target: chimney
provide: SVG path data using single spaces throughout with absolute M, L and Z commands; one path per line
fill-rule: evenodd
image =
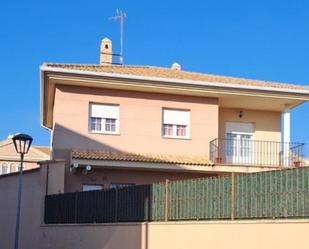
M 181 69 L 181 65 L 175 62 L 175 63 L 172 64 L 171 69 L 176 71 L 180 71 Z
M 105 37 L 102 41 L 101 43 L 100 50 L 100 64 L 105 65 L 111 65 L 112 63 L 112 44 L 111 40 Z

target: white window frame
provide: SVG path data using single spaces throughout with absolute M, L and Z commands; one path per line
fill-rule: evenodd
M 15 172 L 16 172 L 15 169 L 16 171 L 16 167 L 14 163 L 10 163 L 9 166 L 9 171 L 10 173 Z M 12 169 L 13 167 L 13 171 Z
M 190 139 L 191 113 L 191 111 L 187 109 L 183 109 L 167 108 L 162 108 L 162 137 L 166 138 L 183 139 Z M 185 121 L 182 123 L 174 124 L 170 122 L 165 123 L 165 117 L 164 115 L 165 111 L 172 111 L 187 112 L 188 117 L 188 121 L 186 123 Z M 186 128 L 186 135 L 184 136 L 177 136 L 177 127 L 180 126 L 185 126 Z M 166 125 L 172 125 L 172 135 L 166 135 L 164 132 L 165 128 L 163 127 Z
M 10 173 L 10 168 L 8 163 L 2 163 L 1 168 L 1 174 L 8 174 Z M 7 171 L 8 172 L 4 173 L 4 169 L 3 171 L 4 167 L 6 167 Z
M 255 127 L 253 123 L 237 122 L 226 122 L 226 133 L 225 135 L 227 140 L 228 138 L 228 134 L 231 134 L 237 137 L 236 138 L 235 140 L 231 139 L 231 143 L 236 141 L 236 154 L 238 155 L 234 155 L 235 151 L 230 155 L 225 155 L 227 156 L 226 160 L 228 163 L 239 164 L 249 164 L 253 163 L 255 159 L 254 158 L 255 154 L 254 153 L 254 145 L 252 141 L 254 141 L 254 139 Z M 243 145 L 241 143 L 241 139 L 242 135 L 250 136 L 249 143 L 249 153 L 247 156 L 239 155 Z M 251 145 L 250 143 L 251 140 Z
M 114 134 L 118 135 L 119 133 L 119 126 L 120 106 L 119 104 L 101 103 L 96 103 L 92 102 L 90 103 L 89 104 L 89 125 L 88 125 L 90 134 L 91 133 L 108 134 Z M 97 117 L 92 115 L 92 106 L 95 106 L 93 105 L 100 106 L 112 107 L 116 107 L 118 108 L 117 113 L 112 116 L 114 117 L 106 117 L 100 116 L 102 117 Z M 101 130 L 92 130 L 91 123 L 92 125 L 92 118 L 96 118 L 101 119 Z M 107 131 L 106 128 L 106 120 L 108 119 L 115 119 L 115 131 Z

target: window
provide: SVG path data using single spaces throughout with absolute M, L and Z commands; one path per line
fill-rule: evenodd
M 189 138 L 190 113 L 190 111 L 186 110 L 167 109 L 163 109 L 163 135 L 164 137 L 183 138 Z
M 15 172 L 16 171 L 16 167 L 15 164 L 11 163 L 13 164 L 10 164 L 10 173 Z
M 133 183 L 111 183 L 110 186 L 111 189 L 117 189 L 127 187 L 134 186 L 137 184 Z
M 101 190 L 103 189 L 103 185 L 95 184 L 83 184 L 82 187 L 82 191 L 88 191 Z
M 9 173 L 9 168 L 7 164 L 5 163 L 3 163 L 2 166 L 2 174 L 6 174 Z
M 115 134 L 119 133 L 119 107 L 118 105 L 98 104 L 91 104 L 90 107 L 90 129 L 92 132 L 107 133 Z
M 254 149 L 253 138 L 254 128 L 253 124 L 249 123 L 244 123 L 226 122 L 226 146 L 225 150 L 227 151 L 226 156 L 226 162 L 229 163 L 248 164 L 253 162 L 254 156 Z

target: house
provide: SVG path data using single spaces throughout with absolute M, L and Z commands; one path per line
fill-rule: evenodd
M 199 248 L 206 243 L 209 248 L 273 248 L 290 248 L 298 237 L 298 248 L 307 248 L 309 223 L 307 219 L 306 199 L 309 181 L 308 167 L 264 174 L 253 182 L 241 180 L 255 175 L 249 174 L 239 177 L 232 173 L 256 172 L 292 168 L 305 165 L 303 150 L 304 144 L 290 141 L 290 110 L 309 100 L 309 87 L 187 72 L 178 64 L 173 64 L 171 68 L 119 65 L 112 64 L 111 40 L 103 39 L 101 46 L 100 65 L 58 64 L 46 63 L 41 66 L 41 125 L 51 130 L 52 144 L 51 159 L 40 161 L 40 167 L 25 171 L 23 180 L 20 233 L 20 244 L 22 248 L 138 248 Z M 18 174 L 0 175 L 0 248 L 12 248 L 14 241 L 14 226 Z M 125 223 L 118 216 L 119 211 L 136 214 L 135 209 L 148 214 L 153 211 L 165 215 L 165 221 L 150 222 L 142 220 Z M 194 182 L 213 182 L 199 185 L 203 195 L 190 180 L 187 188 L 180 187 L 187 181 L 158 183 L 155 191 L 144 191 L 149 185 L 118 189 L 130 185 L 222 175 L 231 174 L 231 176 L 216 178 L 205 178 Z M 235 203 L 243 212 L 237 212 L 244 220 L 199 220 L 197 210 L 208 215 L 218 213 L 222 216 L 234 213 Z M 109 212 L 108 224 L 95 221 L 103 216 L 95 215 L 93 210 Z M 129 191 L 141 188 L 146 198 L 130 198 Z M 170 203 L 178 211 L 177 219 L 168 219 Z M 56 214 L 62 219 L 55 222 L 45 222 L 47 217 Z M 184 210 L 190 213 L 190 220 L 179 219 Z M 75 192 L 102 189 L 116 188 L 109 191 Z M 79 220 L 78 215 L 86 213 L 87 219 Z M 152 200 L 159 208 L 149 209 Z M 286 219 L 276 220 L 271 212 Z M 56 205 L 51 205 L 48 200 L 57 200 Z M 249 220 L 250 214 L 263 220 L 253 219 Z M 110 192 L 114 195 L 105 198 Z M 120 196 L 127 201 L 121 202 Z
M 169 68 L 149 66 L 112 65 L 112 42 L 106 38 L 102 40 L 99 65 L 46 63 L 41 66 L 41 125 L 51 130 L 52 140 L 52 152 L 51 156 L 53 160 L 64 160 L 64 192 L 88 190 L 157 182 L 167 179 L 174 180 L 226 174 L 233 172 L 252 172 L 302 166 L 303 144 L 290 141 L 290 111 L 309 100 L 309 87 L 297 85 L 220 76 L 184 71 L 179 64 L 175 63 Z
M 12 136 L 8 136 L 8 138 L 0 142 L 0 175 L 10 173 L 17 172 L 19 167 L 20 162 L 20 158 L 16 151 L 12 140 Z M 48 160 L 50 157 L 50 148 L 43 146 L 32 146 L 27 154 L 25 155 L 23 167 L 24 167 L 24 170 L 27 170 L 39 167 L 38 162 Z

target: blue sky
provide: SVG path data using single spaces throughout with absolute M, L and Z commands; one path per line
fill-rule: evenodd
M 0 139 L 4 139 L 9 134 L 23 132 L 31 134 L 35 140 L 35 144 L 49 145 L 49 132 L 39 126 L 39 65 L 45 62 L 84 63 L 98 63 L 100 41 L 106 35 L 114 41 L 115 51 L 119 48 L 118 35 L 119 29 L 117 24 L 107 18 L 115 14 L 115 8 L 121 8 L 127 12 L 125 31 L 124 64 L 139 64 L 169 66 L 175 61 L 181 64 L 183 69 L 192 71 L 300 84 L 309 84 L 309 1 L 303 0 L 258 0 L 254 1 L 238 0 L 233 1 L 227 0 L 183 1 L 170 0 L 142 1 L 104 1 L 100 0 L 82 1 L 65 1 L 61 0 L 45 1 L 16 1 L 2 0 L 0 8 L 0 47 L 1 99 L 0 112 L 1 116 Z M 309 142 L 309 103 L 292 111 L 292 135 L 293 141 Z

